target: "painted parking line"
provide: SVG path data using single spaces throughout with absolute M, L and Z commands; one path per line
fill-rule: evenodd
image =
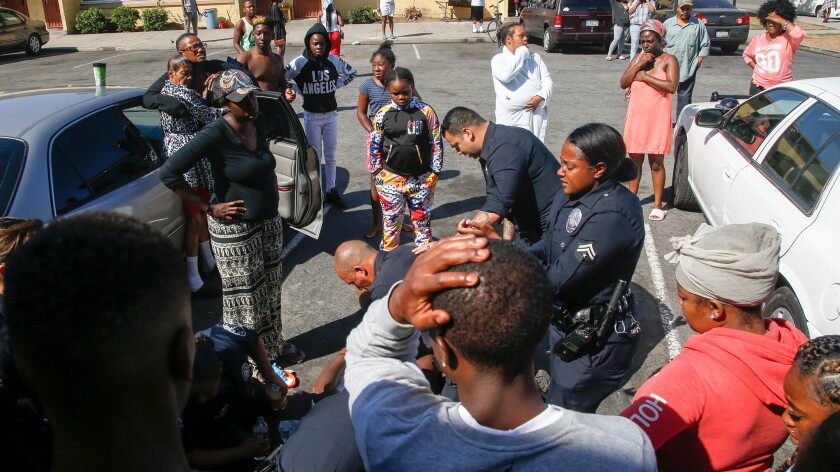
M 416 45 L 417 44 L 412 44 L 415 54 L 417 59 L 420 60 L 421 58 L 419 51 Z
M 218 54 L 222 54 L 227 53 L 231 51 L 233 51 L 233 49 L 228 49 L 220 51 L 219 51 L 212 53 L 206 54 L 207 57 L 212 56 Z
M 667 345 L 669 357 L 672 361 L 681 351 L 681 346 L 674 328 L 674 315 L 665 303 L 666 295 L 666 286 L 660 262 L 660 258 L 652 235 L 650 225 L 645 222 L 645 243 L 644 243 L 656 296 L 660 320 L 664 332 L 664 336 Z
M 78 68 L 95 63 L 102 62 L 107 60 L 110 59 L 127 55 L 136 54 L 144 51 L 132 51 L 134 52 L 129 52 L 112 56 L 101 59 L 96 60 L 78 65 L 72 68 L 74 68 L 74 69 Z
M 282 255 L 282 259 L 286 259 L 288 255 L 303 239 L 303 238 L 307 236 L 302 233 L 298 232 L 294 238 L 287 244 L 284 244 L 284 249 Z M 323 215 L 324 219 L 332 207 L 329 204 L 324 207 Z

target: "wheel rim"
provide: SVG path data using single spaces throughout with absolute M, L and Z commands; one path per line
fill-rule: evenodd
M 780 318 L 785 320 L 789 322 L 794 325 L 796 325 L 796 323 L 791 312 L 787 308 L 783 307 L 777 307 L 770 315 L 771 318 Z
M 40 42 L 37 37 L 33 36 L 31 36 L 29 40 L 29 44 L 30 48 L 33 52 L 39 52 L 40 48 Z
M 544 50 L 548 51 L 550 48 L 550 34 L 548 29 L 547 28 L 544 32 L 544 36 L 543 40 L 544 44 Z

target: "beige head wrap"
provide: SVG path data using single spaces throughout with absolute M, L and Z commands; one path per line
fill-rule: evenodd
M 713 227 L 703 223 L 693 236 L 671 238 L 674 251 L 663 256 L 670 262 L 677 263 L 676 276 L 678 284 L 691 293 L 709 299 L 715 299 L 734 306 L 757 306 L 766 300 L 775 288 L 777 278 L 780 247 L 779 233 L 771 226 L 759 223 L 737 224 Z

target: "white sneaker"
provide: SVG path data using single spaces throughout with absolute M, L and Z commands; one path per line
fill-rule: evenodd
M 479 33 L 485 33 L 486 31 L 487 30 L 483 27 L 480 27 L 479 29 Z
M 391 40 L 394 40 L 395 39 L 395 35 L 391 34 L 390 37 Z

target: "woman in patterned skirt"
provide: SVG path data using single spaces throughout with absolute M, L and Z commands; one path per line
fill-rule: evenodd
M 259 89 L 247 75 L 238 70 L 226 70 L 214 79 L 211 88 L 214 98 L 226 111 L 226 115 L 207 125 L 166 161 L 160 172 L 161 181 L 186 201 L 208 215 L 208 224 L 212 245 L 223 283 L 223 322 L 242 324 L 258 332 L 272 361 L 282 356 L 284 365 L 303 360 L 303 353 L 284 340 L 281 331 L 282 247 L 283 226 L 278 211 L 279 198 L 275 168 L 275 158 L 268 148 L 266 119 L 259 113 L 259 106 L 254 91 Z M 210 201 L 192 190 L 182 174 L 203 158 L 209 160 L 214 182 L 213 196 Z

